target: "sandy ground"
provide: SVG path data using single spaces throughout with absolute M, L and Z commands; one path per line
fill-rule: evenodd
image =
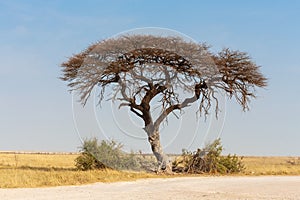
M 0 200 L 61 200 L 59 199 L 68 200 L 68 199 L 75 200 L 136 200 L 134 199 L 151 200 L 163 199 L 165 200 L 181 200 L 183 199 L 196 200 L 200 199 L 207 200 L 278 200 L 287 199 L 300 200 L 300 176 L 264 176 L 260 177 L 189 177 L 179 178 L 157 179 L 144 179 L 132 182 L 105 183 L 101 183 L 79 186 L 68 186 L 47 188 L 15 189 L 0 189 Z

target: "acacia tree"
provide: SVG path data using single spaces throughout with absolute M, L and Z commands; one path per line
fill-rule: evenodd
M 159 127 L 167 118 L 169 114 L 177 111 L 181 112 L 185 108 L 193 103 L 198 103 L 197 113 L 208 114 L 213 102 L 215 102 L 215 111 L 218 112 L 218 99 L 216 94 L 223 90 L 230 97 L 234 97 L 244 110 L 247 110 L 250 98 L 255 98 L 255 87 L 266 87 L 266 79 L 261 73 L 258 66 L 251 60 L 247 53 L 231 50 L 227 48 L 216 54 L 210 53 L 208 45 L 188 42 L 178 37 L 163 37 L 148 35 L 128 35 L 101 41 L 91 45 L 84 51 L 71 57 L 61 65 L 63 73 L 62 80 L 67 81 L 72 90 L 79 92 L 83 105 L 87 101 L 94 87 L 100 87 L 99 101 L 101 102 L 106 94 L 105 89 L 111 90 L 113 95 L 111 99 L 120 101 L 120 107 L 126 107 L 144 122 L 144 129 L 147 134 L 151 148 L 159 164 L 159 168 L 164 170 L 168 164 L 168 160 L 163 151 L 160 141 Z M 152 109 L 154 100 L 160 103 L 160 114 L 154 119 Z

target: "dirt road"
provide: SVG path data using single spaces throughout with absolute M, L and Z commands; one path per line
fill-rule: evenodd
M 300 200 L 300 176 L 263 176 L 261 177 L 191 177 L 179 178 L 157 179 L 145 179 L 132 182 L 105 183 L 101 183 L 79 186 L 69 186 L 46 188 L 18 189 L 0 189 L 0 200 L 7 200 L 68 200 L 133 200 L 137 199 L 148 200 L 156 200 L 160 199 L 169 200 L 180 200 L 184 199 L 193 200 L 243 200 L 280 200 L 284 199 L 293 200 Z

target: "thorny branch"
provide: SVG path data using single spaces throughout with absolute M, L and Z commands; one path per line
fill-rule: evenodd
M 101 41 L 92 45 L 82 52 L 73 56 L 66 62 L 62 63 L 62 67 L 63 75 L 61 79 L 67 82 L 70 89 L 80 92 L 82 104 L 85 104 L 93 88 L 96 86 L 100 87 L 100 102 L 105 94 L 105 88 L 112 87 L 114 92 L 114 98 L 121 100 L 120 107 L 128 106 L 132 112 L 145 121 L 145 127 L 150 125 L 156 128 L 166 119 L 168 115 L 176 110 L 181 110 L 186 107 L 197 101 L 199 102 L 198 112 L 208 114 L 214 100 L 217 105 L 215 109 L 217 114 L 218 108 L 218 100 L 216 96 L 216 91 L 221 89 L 225 91 L 229 97 L 234 97 L 244 110 L 248 110 L 248 104 L 251 98 L 255 98 L 255 87 L 265 87 L 267 83 L 266 79 L 261 73 L 258 66 L 251 60 L 247 53 L 227 49 L 223 49 L 220 53 L 216 54 L 210 53 L 207 45 L 187 42 L 177 37 L 162 37 L 147 35 L 132 35 Z M 154 123 L 151 114 L 151 101 L 158 97 L 161 104 L 161 113 Z M 186 95 L 191 96 L 186 99 Z

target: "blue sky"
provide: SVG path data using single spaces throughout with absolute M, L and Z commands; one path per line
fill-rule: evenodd
M 244 113 L 234 101 L 228 101 L 225 124 L 222 134 L 222 139 L 226 152 L 244 155 L 300 155 L 300 116 L 300 91 L 299 87 L 300 63 L 300 5 L 299 1 L 269 0 L 261 1 L 255 0 L 246 2 L 240 1 L 177 1 L 137 1 L 100 1 L 92 0 L 80 1 L 56 0 L 42 1 L 36 0 L 18 1 L 14 0 L 8 1 L 0 0 L 0 56 L 1 62 L 0 69 L 0 150 L 67 151 L 77 151 L 80 141 L 77 135 L 73 119 L 72 102 L 72 97 L 64 83 L 57 78 L 61 75 L 59 65 L 74 53 L 79 52 L 95 41 L 104 39 L 123 31 L 144 27 L 160 27 L 172 29 L 183 33 L 200 42 L 206 42 L 211 45 L 213 51 L 217 51 L 224 47 L 228 47 L 248 52 L 258 65 L 262 66 L 261 70 L 269 79 L 268 89 L 258 90 L 258 98 L 251 103 L 251 111 Z

